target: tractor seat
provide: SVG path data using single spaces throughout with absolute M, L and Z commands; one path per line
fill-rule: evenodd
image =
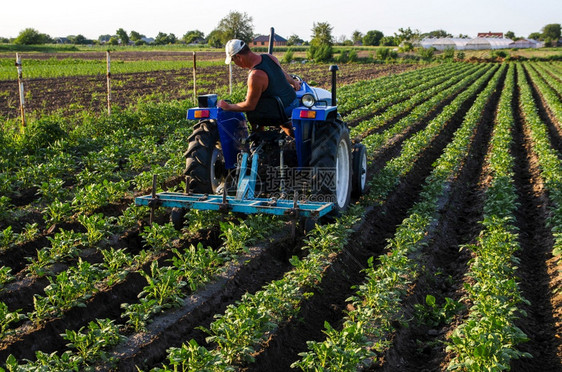
M 255 110 L 246 113 L 248 120 L 254 128 L 265 126 L 285 126 L 290 122 L 290 118 L 285 113 L 283 104 L 279 96 L 272 97 L 263 97 L 259 100 Z

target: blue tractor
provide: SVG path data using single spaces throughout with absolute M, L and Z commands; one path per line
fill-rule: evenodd
M 267 110 L 261 112 L 237 113 L 223 110 L 217 107 L 217 96 L 213 94 L 198 96 L 198 107 L 189 109 L 187 115 L 189 120 L 198 120 L 190 137 L 186 154 L 186 189 L 184 193 L 166 192 L 139 197 L 135 200 L 137 205 L 172 207 L 172 220 L 178 228 L 183 224 L 183 216 L 188 209 L 233 211 L 247 214 L 260 213 L 291 216 L 315 221 L 325 216 L 336 216 L 349 206 L 352 196 L 357 197 L 365 193 L 367 162 L 365 145 L 351 142 L 349 129 L 337 111 L 336 98 L 336 76 L 337 66 L 331 66 L 332 80 L 332 91 L 311 87 L 301 79 L 301 89 L 296 93 L 301 105 L 293 110 L 291 117 L 286 117 L 281 102 L 274 99 L 265 106 Z M 280 125 L 290 125 L 292 132 L 289 136 L 280 129 Z M 249 134 L 247 120 L 254 129 Z

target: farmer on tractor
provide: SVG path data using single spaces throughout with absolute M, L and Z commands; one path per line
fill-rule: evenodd
M 351 143 L 349 128 L 338 112 L 336 96 L 336 65 L 330 66 L 332 81 L 332 91 L 309 86 L 305 81 L 287 74 L 272 54 L 254 54 L 242 40 L 233 39 L 226 44 L 226 63 L 234 62 L 238 66 L 249 70 L 247 95 L 243 102 L 231 103 L 218 99 L 217 93 L 198 96 L 198 107 L 188 108 L 187 120 L 198 120 L 189 138 L 186 153 L 186 177 L 185 192 L 156 192 L 155 179 L 152 195 L 135 198 L 136 205 L 163 206 L 172 208 L 171 219 L 176 227 L 182 228 L 186 210 L 218 210 L 249 214 L 259 213 L 291 217 L 295 221 L 305 218 L 305 229 L 320 218 L 334 218 L 351 204 L 351 196 L 359 196 L 365 193 L 367 164 L 366 147 L 360 143 Z M 253 125 L 254 133 L 248 135 L 247 120 Z
M 256 130 L 261 130 L 263 125 L 279 125 L 287 135 L 292 135 L 292 128 L 290 119 L 292 110 L 300 104 L 295 92 L 301 89 L 301 81 L 294 78 L 284 71 L 276 57 L 270 54 L 257 54 L 251 51 L 244 41 L 237 39 L 228 40 L 225 48 L 226 56 L 225 64 L 233 62 L 238 66 L 250 70 L 247 82 L 248 88 L 245 101 L 237 103 L 229 103 L 223 100 L 218 101 L 217 106 L 227 111 L 246 112 L 248 119 Z

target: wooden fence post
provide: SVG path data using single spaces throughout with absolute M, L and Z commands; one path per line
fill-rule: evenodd
M 22 126 L 22 131 L 25 126 L 26 126 L 25 113 L 25 97 L 24 92 L 23 75 L 21 58 L 17 52 L 16 55 L 16 62 L 15 64 L 17 68 L 18 76 L 19 93 L 20 99 L 20 107 Z
M 111 65 L 110 56 L 110 52 L 109 49 L 106 53 L 107 67 L 107 107 L 108 115 L 111 115 L 111 71 L 110 63 Z
M 194 50 L 193 55 L 193 86 L 194 104 L 198 103 L 197 102 L 197 94 L 196 75 L 196 53 Z
M 232 95 L 232 64 L 229 64 L 229 94 Z

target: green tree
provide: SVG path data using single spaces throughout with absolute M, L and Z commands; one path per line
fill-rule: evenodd
M 221 32 L 221 37 L 222 45 L 225 45 L 228 40 L 233 39 L 239 39 L 249 43 L 253 38 L 253 25 L 252 23 L 253 19 L 247 13 L 243 13 L 236 11 L 232 11 L 220 21 L 216 29 Z
M 198 41 L 199 40 L 204 40 L 204 34 L 202 31 L 196 30 L 192 30 L 183 35 L 182 39 L 186 44 L 190 44 Z
M 45 44 L 53 41 L 49 35 L 41 33 L 35 29 L 31 28 L 26 28 L 18 35 L 14 41 L 15 44 L 22 45 L 32 45 Z
M 333 27 L 329 23 L 325 22 L 320 22 L 318 23 L 313 23 L 312 36 L 311 45 L 326 45 L 333 46 L 333 38 L 332 33 Z
M 551 39 L 552 41 L 556 42 L 560 39 L 561 35 L 561 24 L 548 24 L 543 27 L 542 31 L 542 35 L 545 40 L 547 39 Z
M 208 36 L 207 41 L 208 45 L 212 47 L 219 48 L 223 47 L 226 44 L 222 42 L 224 38 L 222 31 L 216 30 L 215 28 Z
M 294 34 L 287 39 L 287 45 L 290 46 L 300 45 L 304 43 L 304 40 L 299 37 L 298 35 Z
M 353 32 L 352 37 L 352 41 L 354 45 L 360 43 L 362 43 L 363 39 L 363 34 L 359 31 L 357 30 Z
M 529 34 L 528 38 L 530 39 L 537 40 L 542 40 L 543 38 L 541 33 L 537 32 L 532 32 L 534 33 Z
M 129 37 L 127 33 L 123 28 L 119 28 L 116 32 L 116 34 L 120 40 L 122 45 L 128 45 L 129 43 Z
M 133 30 L 131 32 L 130 30 L 129 36 L 130 40 L 136 42 L 142 40 L 142 38 L 146 37 L 146 36 L 137 32 Z
M 440 30 L 435 30 L 425 34 L 424 34 L 419 37 L 438 38 L 452 38 L 453 36 L 444 30 L 438 29 Z
M 174 44 L 177 40 L 176 36 L 172 33 L 168 34 L 161 32 L 159 32 L 154 41 L 154 44 L 159 45 L 163 45 Z
M 380 41 L 380 45 L 385 46 L 396 46 L 399 44 L 399 40 L 393 36 L 384 36 Z
M 333 27 L 326 22 L 320 22 L 318 23 L 313 23 L 313 30 L 312 39 L 310 43 L 310 47 L 307 52 L 307 58 L 311 59 L 317 62 L 326 61 L 332 59 L 333 55 L 333 40 L 332 33 Z
M 399 39 L 398 40 L 398 44 L 395 45 L 397 45 L 401 42 L 405 40 L 410 40 L 415 39 L 420 37 L 420 33 L 418 29 L 413 31 L 409 26 L 407 29 L 401 28 L 399 28 L 398 33 L 395 33 L 395 38 Z
M 504 35 L 506 38 L 511 39 L 513 40 L 516 37 L 513 31 L 507 31 Z
M 362 39 L 363 45 L 376 46 L 380 45 L 381 40 L 384 36 L 384 35 L 381 31 L 375 30 L 370 30 L 372 31 L 368 31 Z
M 75 36 L 70 36 L 66 37 L 72 42 L 70 43 L 82 45 L 88 44 L 92 44 L 93 42 L 93 41 L 88 39 L 84 36 L 80 34 Z
M 101 35 L 98 37 L 98 41 L 101 43 L 105 43 L 109 41 L 110 40 L 112 36 L 108 34 L 104 34 L 106 35 Z

